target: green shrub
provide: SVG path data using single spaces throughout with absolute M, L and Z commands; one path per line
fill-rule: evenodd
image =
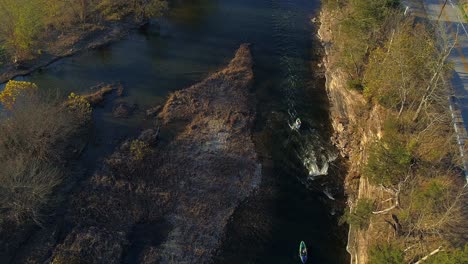
M 440 252 L 433 256 L 428 259 L 425 263 L 430 264 L 455 264 L 468 263 L 468 244 L 466 244 L 463 249 L 457 249 L 444 251 Z
M 364 88 L 361 80 L 359 79 L 352 79 L 347 82 L 348 89 L 355 90 L 361 92 L 362 92 Z
M 403 143 L 396 139 L 384 139 L 371 145 L 369 152 L 369 157 L 364 169 L 364 173 L 372 183 L 381 184 L 385 186 L 397 185 L 406 175 L 410 166 L 412 158 L 411 152 L 408 149 Z
M 39 90 L 35 84 L 30 82 L 10 80 L 6 85 L 3 91 L 0 92 L 0 103 L 6 108 L 11 110 L 14 106 L 16 101 L 21 97 L 26 96 L 26 97 L 30 96 Z
M 382 38 L 388 34 L 383 26 L 388 19 L 398 13 L 402 13 L 398 9 L 399 1 L 391 0 L 348 0 L 346 7 L 345 15 L 340 22 L 340 29 L 335 42 L 342 44 L 338 47 L 341 57 L 340 64 L 349 74 L 355 78 L 361 77 L 366 64 L 369 51 L 374 50 Z
M 405 264 L 404 257 L 404 252 L 399 248 L 393 245 L 388 244 L 384 244 L 382 245 L 378 245 L 374 246 L 370 249 L 369 256 L 369 263 L 372 264 Z
M 85 123 L 91 119 L 92 112 L 92 108 L 90 103 L 89 102 L 84 96 L 76 95 L 76 94 L 72 92 L 68 97 L 68 102 L 67 100 L 66 104 L 71 111 L 75 114 L 80 117 L 81 120 Z
M 420 215 L 418 220 L 422 229 L 430 226 L 435 227 L 439 223 L 446 223 L 442 219 L 447 212 L 447 208 L 449 201 L 455 200 L 455 196 L 458 191 L 455 183 L 451 181 L 451 177 L 455 177 L 454 175 L 446 176 L 445 175 L 421 180 L 419 184 L 415 185 L 411 197 L 413 215 Z M 459 215 L 461 208 L 455 205 L 451 210 L 450 217 L 446 220 L 454 225 L 456 221 L 461 217 Z
M 439 213 L 444 210 L 443 203 L 450 197 L 447 197 L 450 190 L 448 184 L 444 182 L 442 178 L 435 178 L 427 181 L 422 184 L 419 188 L 415 189 L 414 198 L 414 205 L 416 209 L 422 210 L 428 213 Z
M 43 18 L 44 16 L 44 8 L 43 1 L 33 0 L 3 0 L 1 5 L 0 12 L 0 39 L 3 39 L 8 50 L 20 60 L 31 58 L 33 52 L 38 43 L 38 38 L 44 28 Z
M 348 212 L 348 211 L 342 216 L 340 220 L 340 224 L 347 222 L 349 225 L 358 227 L 362 229 L 363 229 L 367 228 L 370 222 L 370 221 L 374 207 L 374 201 L 370 199 L 359 199 L 356 206 L 352 212 Z
M 414 24 L 411 20 L 407 21 L 402 21 L 392 34 L 392 38 L 385 43 L 385 45 L 370 51 L 368 64 L 364 73 L 364 95 L 385 107 L 397 111 L 403 110 L 408 111 L 415 111 L 425 92 L 421 87 L 427 87 L 434 73 L 434 69 L 439 59 L 437 50 L 433 35 L 427 27 L 423 24 Z M 445 89 L 442 81 L 437 81 L 436 91 Z M 450 65 L 446 65 L 447 70 Z
M 345 0 L 322 0 L 322 5 L 326 8 L 330 10 L 335 10 L 344 6 L 347 1 Z
M 141 160 L 145 158 L 150 151 L 149 145 L 140 140 L 133 140 L 130 145 L 130 151 L 132 156 L 134 160 Z

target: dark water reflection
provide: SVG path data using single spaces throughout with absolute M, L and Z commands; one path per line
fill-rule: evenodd
M 172 2 L 171 12 L 166 18 L 154 23 L 145 31 L 135 31 L 124 40 L 104 48 L 61 60 L 25 78 L 44 88 L 59 91 L 65 95 L 73 91 L 84 92 L 98 83 L 119 81 L 125 86 L 125 97 L 116 100 L 137 104 L 140 110 L 128 119 L 114 119 L 111 113 L 113 102 L 109 102 L 95 111 L 94 139 L 83 158 L 91 169 L 98 160 L 112 152 L 113 148 L 125 137 L 135 134 L 137 129 L 145 125 L 144 109 L 163 103 L 168 93 L 195 83 L 228 62 L 241 43 L 251 42 L 255 65 L 255 82 L 254 91 L 257 95 L 258 115 L 255 137 L 259 152 L 264 164 L 264 177 L 261 189 L 238 209 L 227 229 L 227 236 L 216 258 L 217 263 L 300 263 L 296 252 L 301 239 L 309 245 L 310 263 L 345 263 L 345 230 L 336 226 L 337 218 L 343 200 L 340 184 L 340 171 L 336 166 L 337 162 L 332 162 L 328 175 L 320 177 L 313 181 L 308 176 L 310 169 L 304 167 L 305 159 L 312 157 L 321 158 L 335 155 L 328 143 L 329 130 L 328 107 L 322 80 L 314 77 L 311 65 L 317 62 L 316 49 L 313 40 L 314 30 L 309 19 L 319 8 L 319 0 L 208 0 L 186 1 L 178 0 Z M 290 130 L 287 123 L 297 115 L 304 121 L 304 129 L 297 133 Z M 327 188 L 337 200 L 332 202 L 322 193 Z

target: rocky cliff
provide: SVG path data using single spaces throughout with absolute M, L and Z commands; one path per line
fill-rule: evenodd
M 366 160 L 369 143 L 376 138 L 380 138 L 384 110 L 377 106 L 370 107 L 361 93 L 348 88 L 349 77 L 338 67 L 338 60 L 335 55 L 333 47 L 333 34 L 335 34 L 337 20 L 334 13 L 325 10 L 320 13 L 320 26 L 318 34 L 321 40 L 325 50 L 324 62 L 326 81 L 326 87 L 330 103 L 330 112 L 334 133 L 331 140 L 337 147 L 342 155 L 348 162 L 348 171 L 345 182 L 345 190 L 348 197 L 347 203 L 350 211 L 356 205 L 357 199 L 368 198 L 384 201 L 387 195 L 380 189 L 370 184 L 365 177 L 361 177 L 361 167 Z M 370 238 L 375 235 L 385 236 L 390 231 L 388 226 L 371 222 L 368 230 L 362 230 L 356 227 L 350 227 L 347 250 L 351 255 L 351 263 L 367 263 L 367 255 Z

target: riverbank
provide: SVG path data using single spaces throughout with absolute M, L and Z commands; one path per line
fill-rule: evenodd
M 427 31 L 428 25 L 415 22 L 413 17 L 401 16 L 399 6 L 385 7 L 389 13 L 394 13 L 395 18 L 371 17 L 381 22 L 363 26 L 375 27 L 377 37 L 364 33 L 360 35 L 352 31 L 362 25 L 346 12 L 353 12 L 359 16 L 370 15 L 350 2 L 341 6 L 324 5 L 321 13 L 319 34 L 326 51 L 324 61 L 334 134 L 332 140 L 339 149 L 342 156 L 348 160 L 348 171 L 345 182 L 349 211 L 341 218 L 350 225 L 347 249 L 351 256 L 351 263 L 412 263 L 429 258 L 428 263 L 437 263 L 446 258 L 457 264 L 465 253 L 463 238 L 459 234 L 464 229 L 463 197 L 465 192 L 462 181 L 461 167 L 448 108 L 448 102 L 439 100 L 413 87 L 429 86 L 444 99 L 448 91 L 445 80 L 450 77 L 443 72 L 429 71 L 430 75 L 420 69 L 438 57 L 440 68 L 444 67 L 445 59 L 442 54 L 448 50 L 427 49 L 425 54 L 420 53 L 419 43 L 433 43 L 434 37 Z M 411 62 L 417 56 L 426 56 L 413 71 Z M 421 97 L 399 97 L 403 94 L 414 93 Z M 383 39 L 383 44 L 375 44 L 373 38 Z M 421 113 L 422 101 L 426 103 L 425 113 Z M 339 22 L 347 18 L 347 28 Z M 392 87 L 400 87 L 398 91 L 392 92 Z M 409 44 L 416 48 L 405 49 Z M 361 42 L 362 46 L 349 44 Z M 362 56 L 357 61 L 353 55 Z M 374 45 L 370 48 L 366 41 Z M 443 248 L 448 249 L 441 254 Z
M 51 34 L 40 54 L 28 61 L 14 62 L 6 63 L 0 67 L 0 83 L 4 83 L 11 79 L 20 76 L 24 76 L 49 65 L 63 58 L 72 56 L 84 51 L 92 49 L 96 49 L 110 44 L 123 38 L 132 30 L 140 28 L 148 23 L 148 21 L 138 23 L 128 19 L 116 22 L 109 22 L 103 25 L 93 27 L 86 31 L 79 29 L 71 30 L 61 34 Z

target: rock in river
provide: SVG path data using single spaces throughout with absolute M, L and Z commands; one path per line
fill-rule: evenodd
M 161 111 L 162 107 L 163 106 L 158 105 L 158 106 L 153 107 L 146 110 L 146 116 L 147 118 L 151 118 L 155 116 Z
M 115 105 L 114 105 L 112 113 L 114 118 L 128 118 L 133 112 L 137 107 L 136 105 L 130 105 L 124 102 L 120 102 Z

